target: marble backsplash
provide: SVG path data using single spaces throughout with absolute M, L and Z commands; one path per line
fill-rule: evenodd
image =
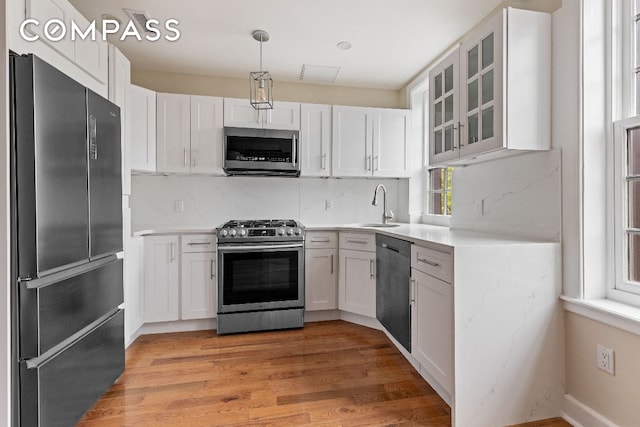
M 558 149 L 549 151 L 528 153 L 493 161 L 456 168 L 453 174 L 452 214 L 450 225 L 451 229 L 461 229 L 526 238 L 540 239 L 548 241 L 560 241 L 561 231 L 561 153 Z
M 408 179 L 374 179 L 356 178 L 342 179 L 255 177 L 217 177 L 194 175 L 133 175 L 130 202 L 132 214 L 132 231 L 178 227 L 214 227 L 230 219 L 281 218 L 299 219 L 304 224 L 341 224 L 361 222 L 380 222 L 382 215 L 382 193 L 378 206 L 372 206 L 373 192 L 377 184 L 382 183 L 388 189 L 387 200 L 388 206 L 396 215 L 394 221 L 408 222 L 408 198 L 409 188 Z M 182 201 L 183 210 L 179 212 L 175 207 Z

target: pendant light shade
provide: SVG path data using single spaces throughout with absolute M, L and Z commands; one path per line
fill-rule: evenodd
M 273 109 L 273 80 L 269 72 L 262 70 L 262 43 L 269 40 L 269 34 L 265 31 L 261 30 L 257 30 L 252 33 L 253 38 L 260 42 L 260 71 L 254 72 L 250 72 L 250 102 L 255 110 Z

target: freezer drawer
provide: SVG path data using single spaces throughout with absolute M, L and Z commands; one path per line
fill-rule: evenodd
M 85 413 L 114 382 L 124 370 L 124 312 L 120 310 L 94 330 L 54 357 L 31 369 L 26 361 L 20 363 L 21 388 L 21 425 L 45 427 L 66 427 L 75 425 Z
M 81 268 L 72 269 L 76 274 L 66 278 L 60 273 L 39 280 L 21 283 L 19 291 L 20 299 L 20 355 L 22 359 L 37 357 L 107 314 L 114 311 L 123 301 L 123 261 L 115 257 L 86 265 L 85 269 L 93 266 L 92 270 L 85 271 Z M 52 283 L 47 282 L 58 279 Z

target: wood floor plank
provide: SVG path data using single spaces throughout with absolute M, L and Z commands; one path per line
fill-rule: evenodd
M 127 350 L 125 372 L 78 424 L 82 427 L 173 426 L 198 427 L 226 426 L 230 427 L 247 426 L 263 427 L 282 426 L 350 427 L 363 426 L 451 426 L 451 409 L 419 375 L 382 332 L 343 321 L 309 323 L 302 329 L 218 336 L 214 330 L 140 336 Z M 570 426 L 559 419 L 526 424 L 526 427 L 565 427 Z

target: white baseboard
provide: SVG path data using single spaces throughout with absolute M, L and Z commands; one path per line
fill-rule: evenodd
M 304 323 L 311 322 L 315 322 L 336 320 L 340 320 L 340 314 L 339 310 L 323 310 L 319 311 L 305 311 L 304 316 Z
M 380 322 L 376 318 L 372 318 L 353 313 L 348 312 L 344 311 L 340 311 L 340 319 L 349 322 L 368 327 L 374 329 L 378 330 L 382 330 L 383 328 Z
M 590 407 L 587 406 L 569 394 L 564 394 L 563 411 L 562 419 L 564 419 L 575 427 L 620 427 Z
M 166 322 L 147 323 L 143 324 L 137 332 L 136 331 L 137 336 L 142 335 L 163 333 L 182 332 L 217 329 L 217 324 L 216 319 L 212 318 L 208 319 L 185 320 Z

